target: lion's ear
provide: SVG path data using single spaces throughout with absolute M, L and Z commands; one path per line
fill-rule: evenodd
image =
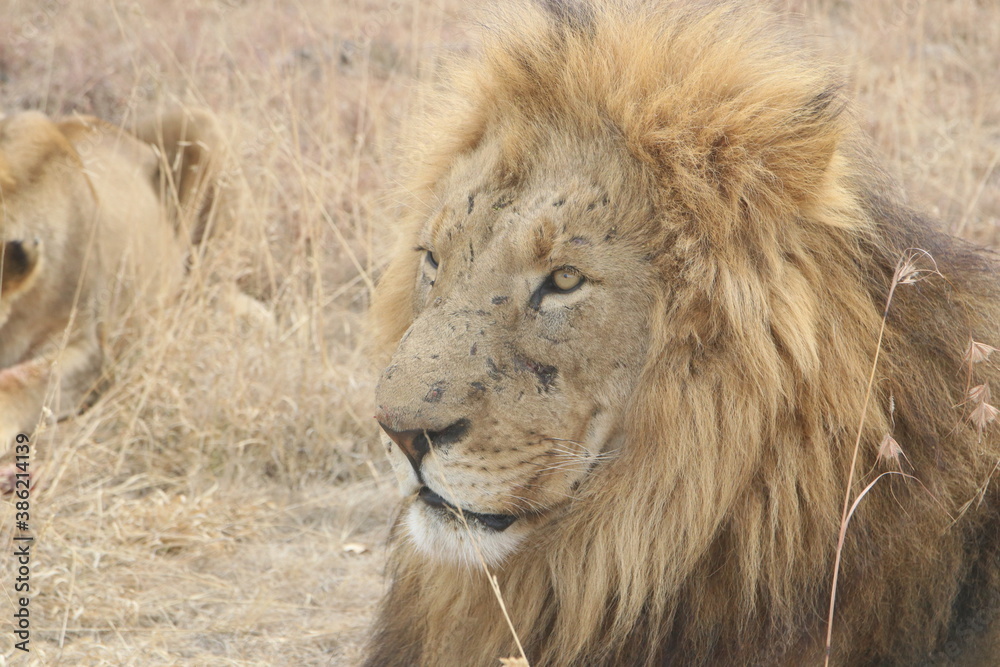
M 770 223 L 795 217 L 822 197 L 829 181 L 828 172 L 847 132 L 845 105 L 838 86 L 822 85 L 805 86 L 801 83 L 774 78 L 757 87 L 733 90 L 732 85 L 715 90 L 711 102 L 690 115 L 671 113 L 678 103 L 668 100 L 669 111 L 660 115 L 666 120 L 646 137 L 646 152 L 659 168 L 665 188 L 674 198 L 685 202 L 693 214 L 715 233 L 732 228 L 732 222 Z
M 783 190 L 801 203 L 817 193 L 826 172 L 843 138 L 844 130 L 842 117 L 845 103 L 837 88 L 828 88 L 810 99 L 792 112 L 786 123 L 779 123 L 772 129 L 773 135 L 769 139 L 765 136 L 759 148 L 764 166 L 783 186 Z
M 716 179 L 715 184 L 719 192 L 746 215 L 758 214 L 766 218 L 793 216 L 822 196 L 828 170 L 845 134 L 843 114 L 844 102 L 837 87 L 830 87 L 799 102 L 779 94 L 770 101 L 752 102 L 745 107 L 736 109 L 714 136 L 705 151 L 707 173 Z

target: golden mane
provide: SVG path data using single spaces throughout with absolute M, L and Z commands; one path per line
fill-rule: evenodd
M 446 98 L 436 101 L 410 189 L 412 215 L 403 223 L 400 250 L 382 278 L 373 308 L 379 356 L 387 359 L 413 320 L 414 238 L 443 182 L 456 178 L 455 165 L 489 141 L 501 146 L 492 178 L 513 188 L 534 168 L 534 151 L 553 135 L 594 142 L 594 163 L 620 191 L 621 234 L 642 239 L 662 281 L 652 312 L 649 351 L 627 417 L 627 445 L 589 476 L 558 520 L 495 571 L 510 615 L 532 665 L 813 664 L 822 657 L 841 511 L 859 424 L 864 423 L 852 496 L 897 462 L 878 459 L 879 443 L 889 433 L 905 450 L 901 474 L 880 479 L 861 502 L 846 535 L 832 651 L 835 664 L 917 664 L 963 632 L 972 618 L 993 618 L 1000 602 L 1000 485 L 993 478 L 1000 456 L 997 428 L 982 430 L 969 419 L 970 339 L 1000 346 L 1000 276 L 997 255 L 948 236 L 904 206 L 871 156 L 834 73 L 818 65 L 774 16 L 731 3 L 536 3 L 506 5 L 487 20 L 479 53 L 453 66 Z M 401 537 L 398 525 L 389 568 L 392 580 L 371 640 L 368 665 L 490 664 L 517 651 L 485 575 L 427 558 Z M 871 400 L 865 399 L 888 295 L 901 257 L 942 274 L 919 273 L 919 283 L 898 285 L 889 307 Z M 1000 384 L 996 366 L 978 364 L 975 383 Z M 629 159 L 605 148 L 607 138 L 625 148 Z

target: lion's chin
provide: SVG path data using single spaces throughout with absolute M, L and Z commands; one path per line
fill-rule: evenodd
M 467 517 L 464 522 L 450 509 L 431 504 L 418 497 L 413 499 L 406 516 L 406 526 L 417 548 L 433 559 L 479 568 L 483 562 L 492 567 L 500 564 L 517 549 L 529 531 L 524 521 L 512 521 L 500 530 L 477 518 Z M 476 516 L 493 517 L 502 515 L 472 515 Z

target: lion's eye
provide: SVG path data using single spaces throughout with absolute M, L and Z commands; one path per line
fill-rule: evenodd
M 555 290 L 564 293 L 573 291 L 581 285 L 583 281 L 583 276 L 575 268 L 569 267 L 563 267 L 553 272 L 550 277 L 551 283 Z
M 435 253 L 430 250 L 426 250 L 426 260 L 432 269 L 437 269 L 439 265 L 439 261 Z

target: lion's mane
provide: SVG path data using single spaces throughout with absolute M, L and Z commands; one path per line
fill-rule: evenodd
M 533 137 L 560 131 L 581 138 L 611 134 L 626 144 L 639 172 L 597 153 L 605 171 L 633 179 L 634 201 L 655 203 L 645 225 L 650 254 L 662 277 L 647 359 L 627 417 L 627 445 L 589 476 L 564 513 L 495 571 L 511 619 L 533 665 L 808 664 L 821 660 L 842 507 L 859 425 L 864 422 L 852 496 L 888 469 L 904 472 L 880 479 L 860 503 L 847 532 L 837 601 L 833 655 L 835 664 L 917 664 L 952 642 L 971 652 L 995 613 L 1000 575 L 1000 496 L 994 470 L 1000 460 L 997 427 L 982 432 L 969 418 L 969 340 L 1000 344 L 1000 277 L 996 255 L 946 235 L 908 208 L 874 162 L 833 72 L 818 66 L 775 17 L 731 3 L 541 3 L 498 9 L 488 23 L 477 55 L 452 68 L 448 101 L 438 101 L 411 187 L 415 212 L 403 226 L 406 240 L 452 164 L 487 138 L 503 138 L 504 177 L 515 183 L 531 166 Z M 485 575 L 421 555 L 396 529 L 389 569 L 392 580 L 371 640 L 368 665 L 489 665 L 517 650 Z M 383 276 L 373 311 L 382 353 L 388 355 L 412 322 L 412 266 L 396 261 Z M 872 395 L 865 401 L 887 298 L 899 259 L 918 256 L 917 282 L 897 286 L 888 310 Z M 890 433 L 906 453 L 897 461 L 878 458 L 879 444 Z M 1000 380 L 994 364 L 975 366 L 976 384 Z

